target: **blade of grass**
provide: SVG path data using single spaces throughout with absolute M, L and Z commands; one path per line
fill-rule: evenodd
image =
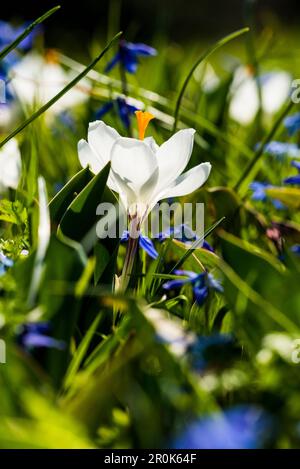
M 62 97 L 82 79 L 91 70 L 92 70 L 110 48 L 115 41 L 119 38 L 122 33 L 123 32 L 119 32 L 106 46 L 100 54 L 80 73 L 56 95 L 37 111 L 34 113 L 2 141 L 0 143 L 0 148 L 4 146 L 10 139 L 14 137 L 31 123 L 45 112 Z
M 210 235 L 225 219 L 225 217 L 223 217 L 220 219 L 209 228 L 200 239 L 197 239 L 186 252 L 177 262 L 173 268 L 169 271 L 169 274 L 171 274 L 183 264 L 193 252 L 193 251 L 201 245 L 206 237 Z
M 202 237 L 196 240 L 186 252 L 177 262 L 173 268 L 169 271 L 167 275 L 172 275 L 175 270 L 179 269 L 179 267 L 183 264 L 199 245 L 203 242 L 205 238 L 211 234 L 225 219 L 225 217 L 222 217 L 207 230 Z M 154 296 L 158 290 L 160 286 L 160 283 L 158 278 L 157 272 L 153 273 L 155 274 L 151 273 L 152 278 L 155 279 L 155 287 L 153 284 L 152 289 L 152 295 Z M 168 241 L 168 245 L 172 242 L 172 238 L 171 237 Z M 166 253 L 166 250 L 163 250 L 164 254 Z
M 264 152 L 265 146 L 273 139 L 277 132 L 282 122 L 286 116 L 288 114 L 295 104 L 293 101 L 290 101 L 286 107 L 282 111 L 276 120 L 273 126 L 270 131 L 263 140 L 259 146 L 253 157 L 245 168 L 242 174 L 233 188 L 236 191 L 238 191 L 243 183 L 260 159 Z
M 0 53 L 0 60 L 1 60 L 14 49 L 30 34 L 35 27 L 43 22 L 62 7 L 59 5 L 48 11 L 32 23 L 11 43 L 4 48 Z
M 189 72 L 183 83 L 176 102 L 174 117 L 173 133 L 176 132 L 178 122 L 181 103 L 183 97 L 190 80 L 198 66 L 206 59 L 216 51 L 224 45 L 236 38 L 249 31 L 249 28 L 246 27 L 231 34 L 220 40 L 207 49 L 200 57 L 195 63 Z

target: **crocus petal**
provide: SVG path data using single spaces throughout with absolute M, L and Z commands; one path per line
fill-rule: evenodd
M 158 170 L 155 156 L 149 146 L 142 141 L 134 139 L 120 137 L 113 146 L 111 154 L 112 169 L 112 173 L 115 177 L 118 184 L 123 183 L 122 188 L 128 199 L 129 205 L 135 203 L 142 203 L 146 204 L 150 203 L 150 199 L 157 181 L 157 174 Z
M 171 197 L 177 197 L 187 195 L 193 192 L 202 186 L 206 181 L 209 176 L 211 168 L 211 164 L 207 162 L 199 165 L 193 168 L 185 173 L 181 175 L 175 180 L 174 184 L 165 191 L 160 194 L 158 200 Z
M 195 130 L 193 129 L 185 129 L 179 131 L 163 144 L 159 148 L 156 153 L 159 170 L 159 177 L 157 187 L 157 191 L 158 193 L 172 183 L 180 175 L 187 165 L 192 152 Z
M 104 161 L 101 158 L 91 147 L 84 139 L 81 139 L 78 143 L 78 151 L 79 159 L 80 163 L 83 168 L 89 166 L 91 170 L 94 174 L 98 174 L 103 168 L 105 165 Z
M 88 135 L 88 142 L 91 147 L 94 151 L 101 159 L 104 163 L 105 166 L 110 160 L 111 151 L 114 143 L 120 136 L 116 130 L 111 127 L 107 125 L 102 121 L 96 121 L 89 124 Z
M 0 151 L 0 187 L 5 188 L 9 187 L 15 189 L 17 188 L 19 182 L 21 171 L 21 156 L 17 141 L 16 139 L 11 139 Z
M 143 142 L 149 145 L 153 152 L 156 153 L 158 151 L 159 147 L 159 146 L 155 141 L 153 137 L 147 137 L 145 138 L 144 138 Z

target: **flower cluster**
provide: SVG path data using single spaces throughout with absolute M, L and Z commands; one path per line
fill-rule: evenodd
M 186 285 L 191 285 L 193 289 L 194 298 L 198 306 L 202 306 L 208 298 L 210 292 L 214 291 L 222 293 L 223 292 L 223 288 L 219 280 L 215 279 L 213 275 L 205 271 L 199 274 L 190 271 L 186 271 L 176 270 L 175 274 L 182 277 L 187 277 L 185 278 L 180 278 L 168 281 L 162 286 L 166 290 L 175 290 L 180 288 Z

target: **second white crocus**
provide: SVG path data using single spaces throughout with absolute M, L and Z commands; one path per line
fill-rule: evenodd
M 80 164 L 84 167 L 89 166 L 96 175 L 110 160 L 111 164 L 111 171 L 109 176 L 108 185 L 111 189 L 119 194 L 120 199 L 131 218 L 137 218 L 141 224 L 145 218 L 158 201 L 167 198 L 182 196 L 189 194 L 201 187 L 205 182 L 210 174 L 211 166 L 208 162 L 200 164 L 183 173 L 192 155 L 195 130 L 191 129 L 180 130 L 160 146 L 156 144 L 155 140 L 151 137 L 143 139 L 145 130 L 152 117 L 149 113 L 142 113 L 140 110 L 137 114 L 140 139 L 121 137 L 118 132 L 101 121 L 94 122 L 89 125 L 88 140 L 80 140 L 78 147 Z
M 21 173 L 21 156 L 17 141 L 16 139 L 12 139 L 0 149 L 0 193 L 9 188 L 16 189 L 18 185 Z

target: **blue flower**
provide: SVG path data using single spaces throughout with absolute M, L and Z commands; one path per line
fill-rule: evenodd
M 166 239 L 170 238 L 181 241 L 185 243 L 195 241 L 199 238 L 189 226 L 185 224 L 184 224 L 179 225 L 174 227 L 171 227 L 163 232 L 159 233 L 157 237 L 160 241 L 164 241 Z
M 190 271 L 186 271 L 176 270 L 174 274 L 181 276 L 185 276 L 188 278 L 182 279 L 177 279 L 166 282 L 162 287 L 166 290 L 171 290 L 178 289 L 187 284 L 193 285 L 192 286 L 195 300 L 198 306 L 202 306 L 207 299 L 210 291 L 223 292 L 223 288 L 221 284 L 218 280 L 213 277 L 213 275 L 206 272 L 199 274 Z
M 285 126 L 288 131 L 289 135 L 292 136 L 297 132 L 300 130 L 300 113 L 296 113 L 291 116 L 286 117 L 284 121 L 283 122 Z
M 155 259 L 158 257 L 158 253 L 155 248 L 153 243 L 150 238 L 141 234 L 140 233 L 139 240 L 139 244 L 140 248 L 144 250 L 151 258 Z M 125 230 L 122 235 L 121 240 L 121 242 L 127 242 L 129 238 L 129 231 Z
M 145 44 L 139 43 L 132 43 L 122 40 L 119 44 L 119 49 L 117 53 L 107 65 L 105 69 L 106 73 L 110 72 L 117 64 L 121 64 L 122 67 L 129 73 L 134 73 L 136 72 L 139 60 L 139 57 L 154 56 L 158 53 L 155 49 Z
M 2 251 L 0 251 L 0 276 L 4 275 L 6 273 L 7 269 L 13 266 L 14 262 L 5 255 L 4 255 Z
M 123 124 L 126 129 L 130 129 L 130 119 L 133 114 L 140 109 L 128 103 L 125 98 L 118 97 L 115 101 L 110 101 L 98 110 L 96 114 L 96 119 L 101 120 L 103 116 L 112 110 L 116 109 L 117 113 Z
M 17 27 L 12 26 L 10 23 L 2 20 L 0 20 L 0 49 L 4 48 L 13 42 L 26 28 L 31 23 L 25 23 L 24 25 Z M 34 39 L 39 31 L 41 31 L 41 26 L 35 28 L 35 30 L 25 37 L 22 42 L 18 45 L 18 49 L 23 51 L 27 51 L 32 48 Z
M 198 371 L 204 371 L 208 366 L 212 365 L 225 363 L 228 367 L 229 359 L 234 356 L 237 349 L 235 338 L 230 334 L 215 334 L 208 336 L 203 336 L 197 337 L 195 341 L 190 345 L 187 351 L 188 357 L 191 363 L 191 366 Z
M 275 158 L 279 160 L 283 160 L 286 156 L 293 158 L 297 158 L 300 157 L 300 151 L 299 146 L 293 143 L 287 143 L 275 141 L 270 141 L 264 148 L 264 153 L 268 154 L 275 157 Z M 259 143 L 256 147 L 256 149 L 259 145 Z
M 269 200 L 273 205 L 276 209 L 281 210 L 285 208 L 285 206 L 283 203 L 276 199 L 274 199 L 268 196 L 265 189 L 274 188 L 274 186 L 266 182 L 253 181 L 249 186 L 253 193 L 251 197 L 253 201 L 260 201 L 265 202 Z
M 300 162 L 296 161 L 292 161 L 291 165 L 297 169 L 298 170 L 298 174 L 285 179 L 284 182 L 284 184 L 293 185 L 300 185 Z
M 263 447 L 269 435 L 272 424 L 272 420 L 268 414 L 263 410 L 255 406 L 245 405 L 240 405 L 226 410 L 222 413 L 215 413 L 192 423 L 188 427 L 173 443 L 172 447 L 176 449 L 254 449 Z
M 292 251 L 295 255 L 300 256 L 300 245 L 293 245 L 291 248 L 291 253 Z
M 187 224 L 182 224 L 175 227 L 172 227 L 158 234 L 157 237 L 159 241 L 163 241 L 169 238 L 175 239 L 180 241 L 184 243 L 190 243 L 196 241 L 200 239 L 196 234 Z M 214 252 L 213 248 L 208 242 L 204 240 L 201 248 Z
M 54 348 L 58 350 L 62 350 L 65 349 L 65 343 L 62 341 L 53 338 L 48 335 L 50 331 L 50 324 L 47 322 L 43 322 L 39 323 L 28 323 L 21 326 L 17 334 L 18 339 L 18 343 L 24 348 L 29 351 L 35 348 Z

